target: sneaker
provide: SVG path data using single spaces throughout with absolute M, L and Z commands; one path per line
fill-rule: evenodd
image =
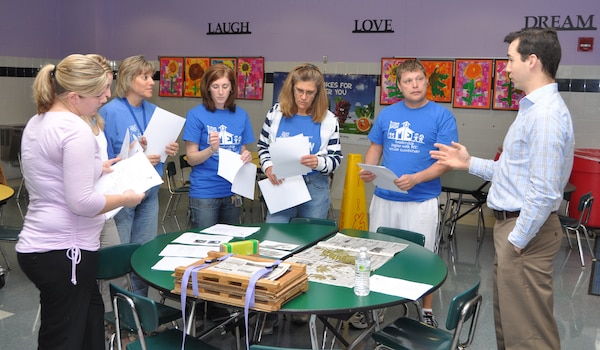
M 438 328 L 438 323 L 434 316 L 432 312 L 428 311 L 425 311 L 423 315 L 423 323 L 424 323 L 434 328 Z
M 262 335 L 270 335 L 274 333 L 274 329 L 278 327 L 279 322 L 279 318 L 277 314 L 267 314 L 266 319 L 265 317 L 264 324 L 262 330 Z
M 349 323 L 353 328 L 358 329 L 365 329 L 369 326 L 367 322 L 366 318 L 363 312 L 357 312 L 349 319 Z M 383 323 L 384 319 L 384 309 L 380 309 L 379 311 L 378 309 L 378 323 Z

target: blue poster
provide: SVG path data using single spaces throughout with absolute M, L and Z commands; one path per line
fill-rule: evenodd
M 334 74 L 324 74 L 327 95 L 329 96 L 329 109 L 337 116 L 340 127 L 340 132 L 345 133 L 366 135 L 370 130 L 374 119 L 375 103 L 375 97 L 378 75 L 356 75 Z M 273 103 L 277 102 L 279 92 L 288 73 L 286 72 L 274 72 Z

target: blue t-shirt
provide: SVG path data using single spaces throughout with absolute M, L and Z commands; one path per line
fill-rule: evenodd
M 197 143 L 200 151 L 210 146 L 208 141 L 210 132 L 220 132 L 220 147 L 235 152 L 239 154 L 243 145 L 251 144 L 255 141 L 251 124 L 248 114 L 244 109 L 237 107 L 234 114 L 227 109 L 223 110 L 218 109 L 213 112 L 208 111 L 204 105 L 200 104 L 188 112 L 183 132 L 183 140 Z M 193 167 L 190 177 L 190 198 L 220 198 L 232 195 L 230 182 L 218 175 L 219 152 L 217 152 L 204 162 Z
M 305 116 L 296 114 L 291 117 L 282 117 L 276 135 L 277 138 L 284 137 L 291 137 L 302 134 L 304 136 L 309 138 L 310 154 L 316 154 L 319 150 L 321 146 L 321 134 L 320 136 L 321 123 L 317 123 L 312 120 L 312 116 Z M 315 169 L 310 174 L 317 172 Z
M 141 137 L 145 131 L 154 112 L 157 106 L 143 99 L 141 106 L 137 107 L 130 105 L 125 98 L 115 98 L 102 107 L 98 112 L 105 120 L 105 127 L 104 132 L 106 136 L 108 145 L 107 149 L 109 158 L 113 158 L 119 155 L 126 132 L 129 131 L 130 138 L 129 142 L 133 142 L 137 138 Z M 156 171 L 162 176 L 164 169 L 164 162 L 159 162 L 155 167 Z
M 401 101 L 385 108 L 380 112 L 368 136 L 372 142 L 383 146 L 382 165 L 390 169 L 399 177 L 405 174 L 412 174 L 424 170 L 437 161 L 430 156 L 429 151 L 435 149 L 433 143 L 440 143 L 449 145 L 452 141 L 458 141 L 458 134 L 455 118 L 449 110 L 431 101 L 422 107 L 413 109 L 406 107 L 405 102 Z M 421 202 L 439 196 L 441 192 L 441 182 L 439 178 L 417 185 L 405 194 L 379 188 L 375 188 L 375 195 L 388 200 L 399 201 L 412 201 Z

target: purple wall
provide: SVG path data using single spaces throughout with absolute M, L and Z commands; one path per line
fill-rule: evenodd
M 402 0 L 235 0 L 210 3 L 196 0 L 147 0 L 143 1 L 103 0 L 48 0 L 44 1 L 23 0 L 9 4 L 13 8 L 0 24 L 0 56 L 60 57 L 72 52 L 97 52 L 117 60 L 140 53 L 152 58 L 162 55 L 193 56 L 264 56 L 267 61 L 321 61 L 326 54 L 331 62 L 378 62 L 381 57 L 397 56 L 436 57 L 452 58 L 461 57 L 505 57 L 507 45 L 503 43 L 504 34 L 525 27 L 525 16 L 561 16 L 561 23 L 569 16 L 574 22 L 579 14 L 586 19 L 594 14 L 594 27 L 600 27 L 600 2 L 596 0 L 550 2 L 546 0 L 487 2 L 472 0 L 449 1 L 445 0 L 408 1 Z M 600 41 L 598 30 L 590 31 L 563 31 L 559 33 L 563 49 L 563 65 L 600 65 Z M 394 33 L 380 34 L 353 34 L 354 20 L 362 21 L 366 19 L 391 19 Z M 251 35 L 206 35 L 209 21 L 214 26 L 221 22 L 250 22 Z M 594 37 L 596 49 L 590 53 L 576 52 L 577 37 Z

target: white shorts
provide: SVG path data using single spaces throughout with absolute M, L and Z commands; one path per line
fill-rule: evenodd
M 371 202 L 369 213 L 369 231 L 375 232 L 381 226 L 397 228 L 417 232 L 425 235 L 425 248 L 437 254 L 438 246 L 439 205 L 437 197 L 423 202 L 403 202 L 386 200 L 374 195 Z

